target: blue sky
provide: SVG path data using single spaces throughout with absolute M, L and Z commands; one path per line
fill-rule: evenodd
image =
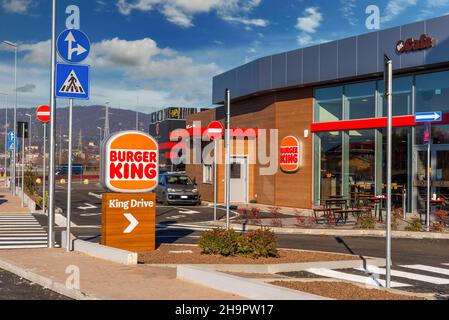
M 365 21 L 368 16 L 365 12 L 368 5 L 377 5 L 381 15 L 381 29 L 404 24 L 449 13 L 449 0 L 267 0 L 80 0 L 76 1 L 58 0 L 58 33 L 65 29 L 65 8 L 72 3 L 81 8 L 81 28 L 90 38 L 93 45 L 90 56 L 86 62 L 91 65 L 91 100 L 81 104 L 104 104 L 107 100 L 111 106 L 148 112 L 153 108 L 172 106 L 206 107 L 211 105 L 211 79 L 216 74 L 262 56 L 372 31 L 366 29 Z M 20 44 L 18 85 L 19 89 L 19 106 L 32 106 L 49 103 L 49 79 L 51 0 L 0 0 L 0 40 L 9 40 Z M 13 94 L 12 53 L 4 46 L 0 46 L 0 92 Z M 66 105 L 66 101 L 61 100 L 58 105 Z

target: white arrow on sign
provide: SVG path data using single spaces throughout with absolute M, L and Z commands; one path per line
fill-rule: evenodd
M 97 209 L 97 207 L 88 203 L 85 203 L 86 207 L 78 207 L 78 209 L 86 211 L 87 210 L 93 209 Z
M 436 113 L 431 114 L 430 112 L 429 114 L 417 115 L 416 118 L 418 120 L 439 120 L 441 118 L 440 114 Z
M 74 49 L 73 44 L 73 42 L 77 42 L 76 41 L 72 33 L 73 32 L 69 32 L 65 40 L 64 41 L 68 42 L 68 60 L 71 60 L 72 58 L 72 54 L 75 53 L 77 54 L 75 55 L 81 55 L 81 54 L 86 52 L 87 50 L 79 44 L 78 43 Z
M 139 222 L 132 214 L 128 213 L 124 214 L 124 215 L 130 223 L 128 227 L 124 230 L 124 233 L 127 234 L 131 233 L 137 226 L 139 223 Z

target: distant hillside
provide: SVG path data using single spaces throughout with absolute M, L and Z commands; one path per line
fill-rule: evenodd
M 80 131 L 81 129 L 84 144 L 91 142 L 98 144 L 100 139 L 100 132 L 98 127 L 104 128 L 105 118 L 105 106 L 87 106 L 83 107 L 73 107 L 73 124 L 74 146 L 78 145 Z M 110 126 L 110 132 L 125 130 L 134 130 L 136 127 L 136 111 L 109 108 Z M 32 133 L 33 137 L 32 144 L 41 146 L 42 136 L 42 124 L 36 120 L 35 113 L 35 109 L 17 109 L 17 121 L 29 121 L 29 117 L 26 116 L 27 113 L 32 115 Z M 58 108 L 56 121 L 57 137 L 59 137 L 60 131 L 64 137 L 68 135 L 68 108 Z M 5 114 L 4 110 L 0 109 L 0 154 L 4 149 Z M 149 131 L 150 114 L 139 113 L 140 130 L 147 132 Z M 13 115 L 13 110 L 11 107 L 8 111 L 9 128 L 12 129 Z

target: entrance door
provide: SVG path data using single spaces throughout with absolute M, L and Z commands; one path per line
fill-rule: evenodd
M 449 200 L 449 145 L 432 145 L 431 158 L 431 193 L 443 198 Z M 420 146 L 415 148 L 415 159 L 416 171 L 414 180 L 415 194 L 415 207 L 417 212 L 423 212 L 426 210 L 427 192 L 427 147 L 422 147 Z
M 248 203 L 247 196 L 247 184 L 248 186 L 247 179 L 247 157 L 231 157 L 230 184 L 230 197 L 232 203 Z

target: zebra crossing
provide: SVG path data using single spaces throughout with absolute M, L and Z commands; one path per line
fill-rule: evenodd
M 442 263 L 437 266 L 433 266 L 421 264 L 411 265 L 400 265 L 392 267 L 391 276 L 392 278 L 391 287 L 403 289 L 409 291 L 436 292 L 445 294 L 449 294 L 449 263 Z M 386 284 L 384 278 L 386 274 L 386 268 L 370 265 L 360 268 L 340 269 L 336 270 L 323 268 L 309 268 L 304 271 L 314 277 L 333 278 L 339 280 L 347 281 L 365 285 L 373 286 L 381 288 L 385 288 Z
M 39 248 L 43 248 L 47 246 L 47 234 L 43 227 L 42 227 L 32 214 L 0 214 L 0 249 L 18 249 Z

